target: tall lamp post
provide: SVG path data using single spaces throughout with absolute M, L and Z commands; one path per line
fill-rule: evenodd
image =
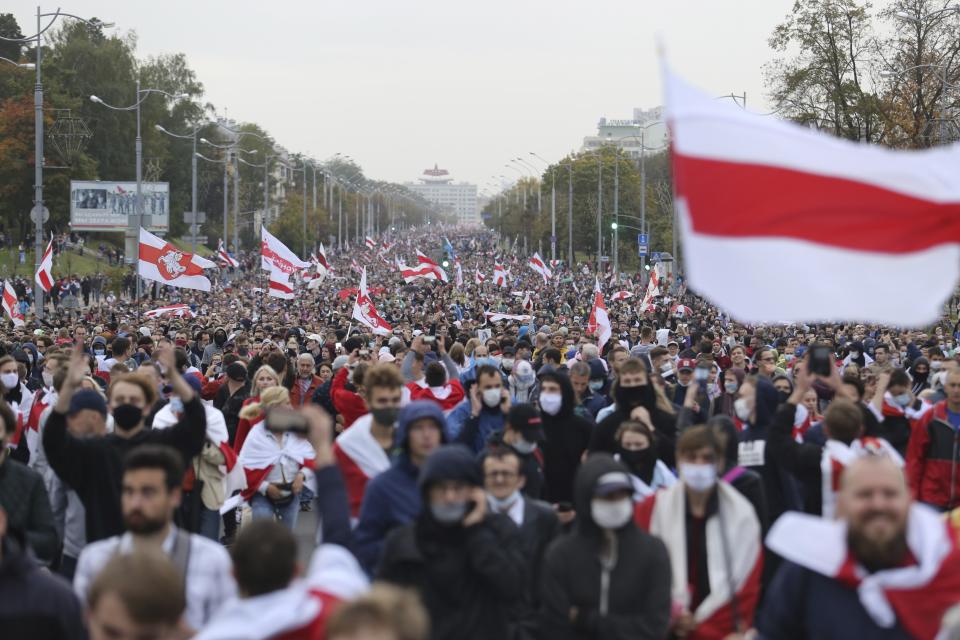
M 125 258 L 128 264 L 137 264 L 139 260 L 139 231 L 143 224 L 142 164 L 143 155 L 141 125 L 141 104 L 152 94 L 158 94 L 174 100 L 187 99 L 189 94 L 172 94 L 163 90 L 150 88 L 142 89 L 138 78 L 136 84 L 136 98 L 134 104 L 126 106 L 111 105 L 95 95 L 90 96 L 91 101 L 114 111 L 136 111 L 136 138 L 135 142 L 136 164 L 136 213 L 128 218 L 127 233 L 125 251 Z M 136 281 L 136 293 L 138 304 L 141 296 L 141 278 L 137 274 Z
M 35 43 L 36 55 L 34 65 L 13 63 L 22 68 L 36 70 L 36 77 L 34 96 L 35 133 L 34 140 L 35 161 L 34 183 L 34 207 L 33 220 L 35 227 L 35 272 L 39 269 L 45 248 L 43 242 L 44 237 L 43 228 L 45 209 L 43 195 L 43 161 L 44 155 L 43 140 L 44 134 L 43 111 L 43 90 L 41 74 L 42 60 L 42 35 L 52 27 L 60 17 L 72 18 L 95 28 L 110 28 L 114 24 L 103 22 L 95 18 L 87 19 L 58 10 L 52 13 L 42 13 L 38 5 L 37 10 L 37 31 L 34 35 L 18 38 L 9 38 L 0 36 L 0 40 L 22 44 Z M 35 310 L 37 319 L 43 319 L 43 290 L 34 286 L 35 298 Z M 42 26 L 43 18 L 50 18 L 46 26 Z
M 251 136 L 266 142 L 271 142 L 269 138 L 249 131 L 239 131 L 231 129 L 221 123 L 218 125 L 236 135 L 237 139 L 230 144 L 224 145 L 214 143 L 205 138 L 201 138 L 199 142 L 224 151 L 227 155 L 228 159 L 232 156 L 234 160 L 234 227 L 233 242 L 234 250 L 239 251 L 239 153 L 253 155 L 257 153 L 256 149 L 250 150 L 241 149 L 238 145 L 242 136 Z M 226 215 L 226 205 L 224 211 L 224 236 L 227 232 Z M 226 194 L 226 176 L 225 178 L 224 189 Z
M 199 228 L 197 222 L 197 164 L 198 160 L 197 145 L 197 135 L 201 128 L 199 124 L 195 127 L 189 135 L 184 135 L 171 132 L 167 130 L 159 124 L 155 124 L 155 129 L 160 132 L 174 138 L 192 140 L 191 167 L 192 177 L 191 190 L 191 209 L 192 213 L 191 228 L 191 249 L 194 254 L 196 251 L 196 238 Z

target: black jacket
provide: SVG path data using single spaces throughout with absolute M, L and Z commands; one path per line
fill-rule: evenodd
M 542 562 L 548 547 L 559 533 L 560 527 L 558 518 L 552 507 L 548 503 L 524 497 L 523 522 L 520 527 L 519 542 L 522 555 L 528 560 L 528 580 L 522 598 L 518 600 L 511 624 L 510 638 L 535 638 L 538 626 L 537 612 L 539 605 L 539 595 L 538 588 Z
M 575 489 L 576 527 L 558 538 L 549 546 L 542 568 L 540 584 L 541 609 L 540 636 L 543 640 L 660 640 L 665 637 L 669 626 L 671 606 L 671 569 L 667 551 L 662 541 L 636 527 L 632 519 L 616 532 L 617 560 L 609 574 L 608 614 L 600 615 L 603 570 L 599 559 L 604 533 L 592 520 L 590 507 L 595 485 L 602 475 L 615 471 L 627 472 L 626 468 L 606 454 L 594 454 L 582 465 L 577 475 Z M 577 609 L 576 619 L 571 623 L 571 610 Z
M 43 570 L 29 554 L 23 537 L 12 531 L 0 540 L 2 551 L 0 555 L 0 635 L 5 640 L 31 640 L 48 639 L 81 640 L 86 638 L 81 605 L 69 584 L 62 578 Z
M 483 522 L 465 529 L 461 527 L 443 527 L 434 521 L 427 508 L 415 522 L 393 530 L 387 537 L 377 578 L 417 590 L 431 618 L 431 639 L 436 640 L 484 640 L 508 637 L 508 621 L 510 608 L 521 597 L 526 586 L 526 563 L 520 551 L 518 529 L 507 516 L 496 514 L 488 515 Z
M 69 434 L 66 428 L 66 416 L 54 410 L 50 413 L 43 435 L 43 444 L 50 466 L 60 479 L 76 491 L 86 510 L 86 531 L 88 543 L 122 533 L 124 529 L 121 508 L 121 489 L 123 458 L 128 451 L 141 444 L 160 444 L 170 446 L 183 454 L 185 466 L 201 451 L 205 441 L 206 419 L 201 401 L 195 394 L 192 400 L 184 404 L 184 414 L 180 421 L 168 429 L 154 430 L 144 429 L 131 438 L 123 438 L 115 434 L 99 437 L 79 439 Z
M 653 425 L 658 454 L 658 458 L 670 467 L 675 467 L 675 449 L 677 434 L 677 415 L 660 409 L 656 404 L 657 398 L 652 386 L 648 384 L 645 389 L 646 393 L 641 403 L 647 410 L 650 415 Z M 613 454 L 616 450 L 616 433 L 622 422 L 629 419 L 630 409 L 618 406 L 613 412 L 597 424 L 593 431 L 589 447 L 590 452 L 602 451 Z
M 223 413 L 226 424 L 230 444 L 233 445 L 240 419 L 239 414 L 242 408 L 243 402 L 249 397 L 250 387 L 249 382 L 245 383 L 243 387 L 238 390 L 232 395 L 229 394 L 228 381 L 225 381 L 218 390 L 212 405 Z
M 39 473 L 14 460 L 10 459 L 0 463 L 0 505 L 6 513 L 9 527 L 24 532 L 27 542 L 35 555 L 45 563 L 51 563 L 58 551 L 60 542 L 54 525 L 50 502 L 43 480 Z
M 543 498 L 551 503 L 571 502 L 573 498 L 573 482 L 583 454 L 589 445 L 593 426 L 591 422 L 575 413 L 574 408 L 576 403 L 573 388 L 567 377 L 563 375 L 555 378 L 560 384 L 563 398 L 561 411 L 555 417 L 541 411 L 542 425 L 546 439 L 540 446 L 543 456 L 543 465 L 545 482 Z
M 795 417 L 796 405 L 784 402 L 779 408 L 768 430 L 767 439 L 768 461 L 794 475 L 801 485 L 804 499 L 804 512 L 820 516 L 822 512 L 822 472 L 821 467 L 823 448 L 819 445 L 808 443 L 798 443 L 791 437 Z

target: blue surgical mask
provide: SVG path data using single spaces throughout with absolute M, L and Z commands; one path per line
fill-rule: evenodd
M 602 379 L 597 379 L 595 380 L 590 380 L 588 383 L 589 388 L 593 391 L 598 391 L 603 388 L 604 382 Z
M 485 365 L 489 365 L 494 367 L 498 367 L 498 363 L 492 357 L 486 356 L 484 357 L 475 358 L 474 361 L 475 366 L 478 367 Z
M 176 414 L 180 414 L 184 411 L 184 407 L 182 399 L 177 396 L 173 396 L 175 397 L 171 397 L 169 402 L 171 410 Z
M 893 396 L 893 400 L 901 407 L 905 407 L 909 405 L 912 396 L 908 393 L 903 393 Z

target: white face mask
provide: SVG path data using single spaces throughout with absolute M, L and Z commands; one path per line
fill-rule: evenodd
M 739 398 L 734 401 L 734 410 L 737 416 L 740 420 L 745 422 L 749 420 L 751 411 L 745 398 Z
M 5 388 L 9 390 L 14 388 L 18 386 L 19 381 L 19 377 L 18 373 L 14 372 L 0 374 L 0 380 Z
M 527 455 L 531 453 L 536 450 L 537 446 L 537 442 L 529 442 L 521 438 L 511 446 L 519 453 Z
M 42 371 L 42 377 L 43 383 L 45 387 L 53 387 L 53 375 L 47 371 Z
M 943 364 L 942 361 L 932 361 L 931 360 L 930 365 L 931 370 L 936 371 L 941 369 Z
M 550 415 L 557 415 L 561 409 L 562 403 L 562 395 L 555 393 L 542 393 L 539 398 L 540 408 L 546 413 Z
M 600 500 L 596 499 L 591 501 L 591 517 L 598 526 L 603 529 L 615 530 L 620 528 L 629 522 L 633 514 L 633 502 L 629 498 L 625 498 L 617 501 Z
M 704 492 L 709 490 L 715 485 L 717 471 L 715 465 L 708 464 L 679 463 L 680 479 L 691 489 L 698 492 Z
M 491 494 L 488 494 L 488 500 L 494 511 L 503 512 L 507 510 L 519 499 L 520 495 L 519 490 L 515 490 L 505 498 L 501 499 L 497 498 Z
M 490 408 L 495 408 L 500 404 L 502 397 L 500 388 L 490 388 L 492 389 L 487 389 L 482 392 L 482 400 L 485 405 Z

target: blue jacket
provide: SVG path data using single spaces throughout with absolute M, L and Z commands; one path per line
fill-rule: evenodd
M 467 446 L 475 453 L 482 451 L 491 434 L 502 431 L 505 425 L 505 416 L 499 407 L 492 410 L 484 407 L 477 418 L 471 418 L 471 403 L 469 397 L 454 408 L 447 417 L 447 442 L 458 442 Z
M 406 453 L 400 453 L 390 468 L 373 478 L 367 485 L 362 504 L 358 523 L 354 533 L 354 553 L 365 570 L 372 575 L 379 561 L 385 539 L 392 528 L 412 522 L 420 512 L 422 504 L 420 492 L 417 486 L 418 468 L 413 465 Z

